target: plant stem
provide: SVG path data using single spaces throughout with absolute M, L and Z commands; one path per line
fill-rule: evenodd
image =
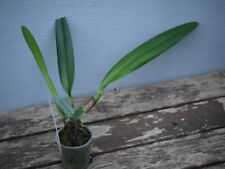
M 95 106 L 97 102 L 95 101 L 94 97 L 91 97 L 91 98 L 86 105 L 87 106 L 84 106 L 83 110 L 86 112 L 88 112 Z

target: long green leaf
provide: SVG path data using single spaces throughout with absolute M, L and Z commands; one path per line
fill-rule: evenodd
M 57 52 L 58 66 L 61 83 L 64 89 L 68 96 L 71 96 L 72 89 L 73 85 L 74 77 L 74 61 L 73 46 L 70 31 L 65 17 L 59 19 L 57 19 L 55 28 L 56 30 L 56 38 Z
M 39 47 L 35 39 L 29 30 L 29 29 L 24 26 L 21 27 L 21 28 L 24 38 L 32 53 L 41 72 L 45 80 L 46 81 L 50 91 L 54 98 L 55 97 L 58 95 L 54 85 L 49 75 L 44 59 Z
M 129 53 L 116 63 L 109 71 L 105 76 L 102 81 L 99 87 L 97 95 L 94 100 L 98 101 L 99 100 L 103 91 L 107 86 L 109 83 L 113 82 L 130 73 L 136 70 L 142 66 L 155 58 L 178 42 L 197 27 L 199 23 L 195 22 L 190 22 L 183 24 L 176 27 L 168 30 L 160 34 L 149 40 Z

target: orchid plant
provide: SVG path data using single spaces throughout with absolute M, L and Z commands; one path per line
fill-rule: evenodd
M 74 65 L 74 55 L 72 39 L 69 27 L 67 21 L 65 17 L 57 19 L 55 23 L 55 28 L 56 42 L 57 52 L 58 70 L 61 83 L 64 90 L 67 96 L 65 99 L 59 96 L 50 76 L 42 53 L 37 42 L 32 34 L 26 26 L 22 26 L 22 32 L 26 42 L 31 51 L 42 74 L 46 82 L 58 109 L 58 112 L 63 119 L 67 123 L 71 123 L 76 126 L 82 125 L 81 119 L 87 111 L 88 112 L 99 102 L 105 88 L 111 83 L 116 81 L 141 67 L 155 58 L 173 46 L 191 32 L 198 26 L 198 22 L 190 22 L 177 26 L 162 33 L 152 38 L 133 50 L 123 57 L 108 71 L 103 79 L 100 84 L 95 96 L 92 97 L 87 104 L 83 107 L 78 106 L 74 100 L 72 92 L 74 81 L 75 68 Z

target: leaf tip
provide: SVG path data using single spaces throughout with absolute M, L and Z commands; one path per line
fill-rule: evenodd
M 56 19 L 56 22 L 65 21 L 66 19 L 65 15 L 64 17 L 59 17 L 61 18 Z
M 21 27 L 22 34 L 23 33 L 29 29 L 25 26 L 23 24 Z
M 194 21 L 192 21 L 188 23 L 193 27 L 191 28 L 195 29 L 197 26 L 198 28 L 199 22 L 195 21 Z

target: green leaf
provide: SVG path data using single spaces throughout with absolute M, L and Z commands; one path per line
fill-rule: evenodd
M 115 81 L 128 74 L 136 70 L 147 63 L 155 58 L 165 51 L 170 48 L 178 42 L 197 27 L 199 23 L 195 22 L 189 22 L 168 30 L 160 34 L 149 40 L 132 51 L 125 56 L 116 63 L 108 72 L 103 79 L 98 89 L 97 95 L 95 98 L 96 102 L 99 100 L 101 96 L 103 91 L 110 83 Z
M 55 27 L 56 31 L 56 38 L 57 52 L 58 66 L 61 83 L 64 89 L 68 96 L 71 96 L 72 89 L 73 85 L 74 77 L 74 61 L 73 46 L 70 31 L 65 17 L 59 19 L 58 20 L 57 18 Z
M 60 97 L 55 97 L 54 100 L 58 109 L 60 110 L 60 114 L 61 112 L 65 118 L 70 119 L 74 117 L 74 109 L 70 103 L 69 104 L 67 100 Z
M 25 40 L 33 55 L 40 70 L 45 80 L 46 81 L 50 91 L 54 98 L 55 97 L 58 95 L 54 85 L 49 75 L 44 59 L 39 47 L 35 39 L 29 30 L 29 29 L 24 26 L 22 26 L 21 29 Z
M 59 97 L 55 97 L 54 100 L 58 109 L 60 110 L 60 113 L 62 113 L 63 117 L 67 119 L 74 120 L 80 120 L 85 114 L 85 113 L 82 108 L 78 107 L 79 108 L 74 108 L 71 103 L 70 104 L 68 99 L 66 99 Z

